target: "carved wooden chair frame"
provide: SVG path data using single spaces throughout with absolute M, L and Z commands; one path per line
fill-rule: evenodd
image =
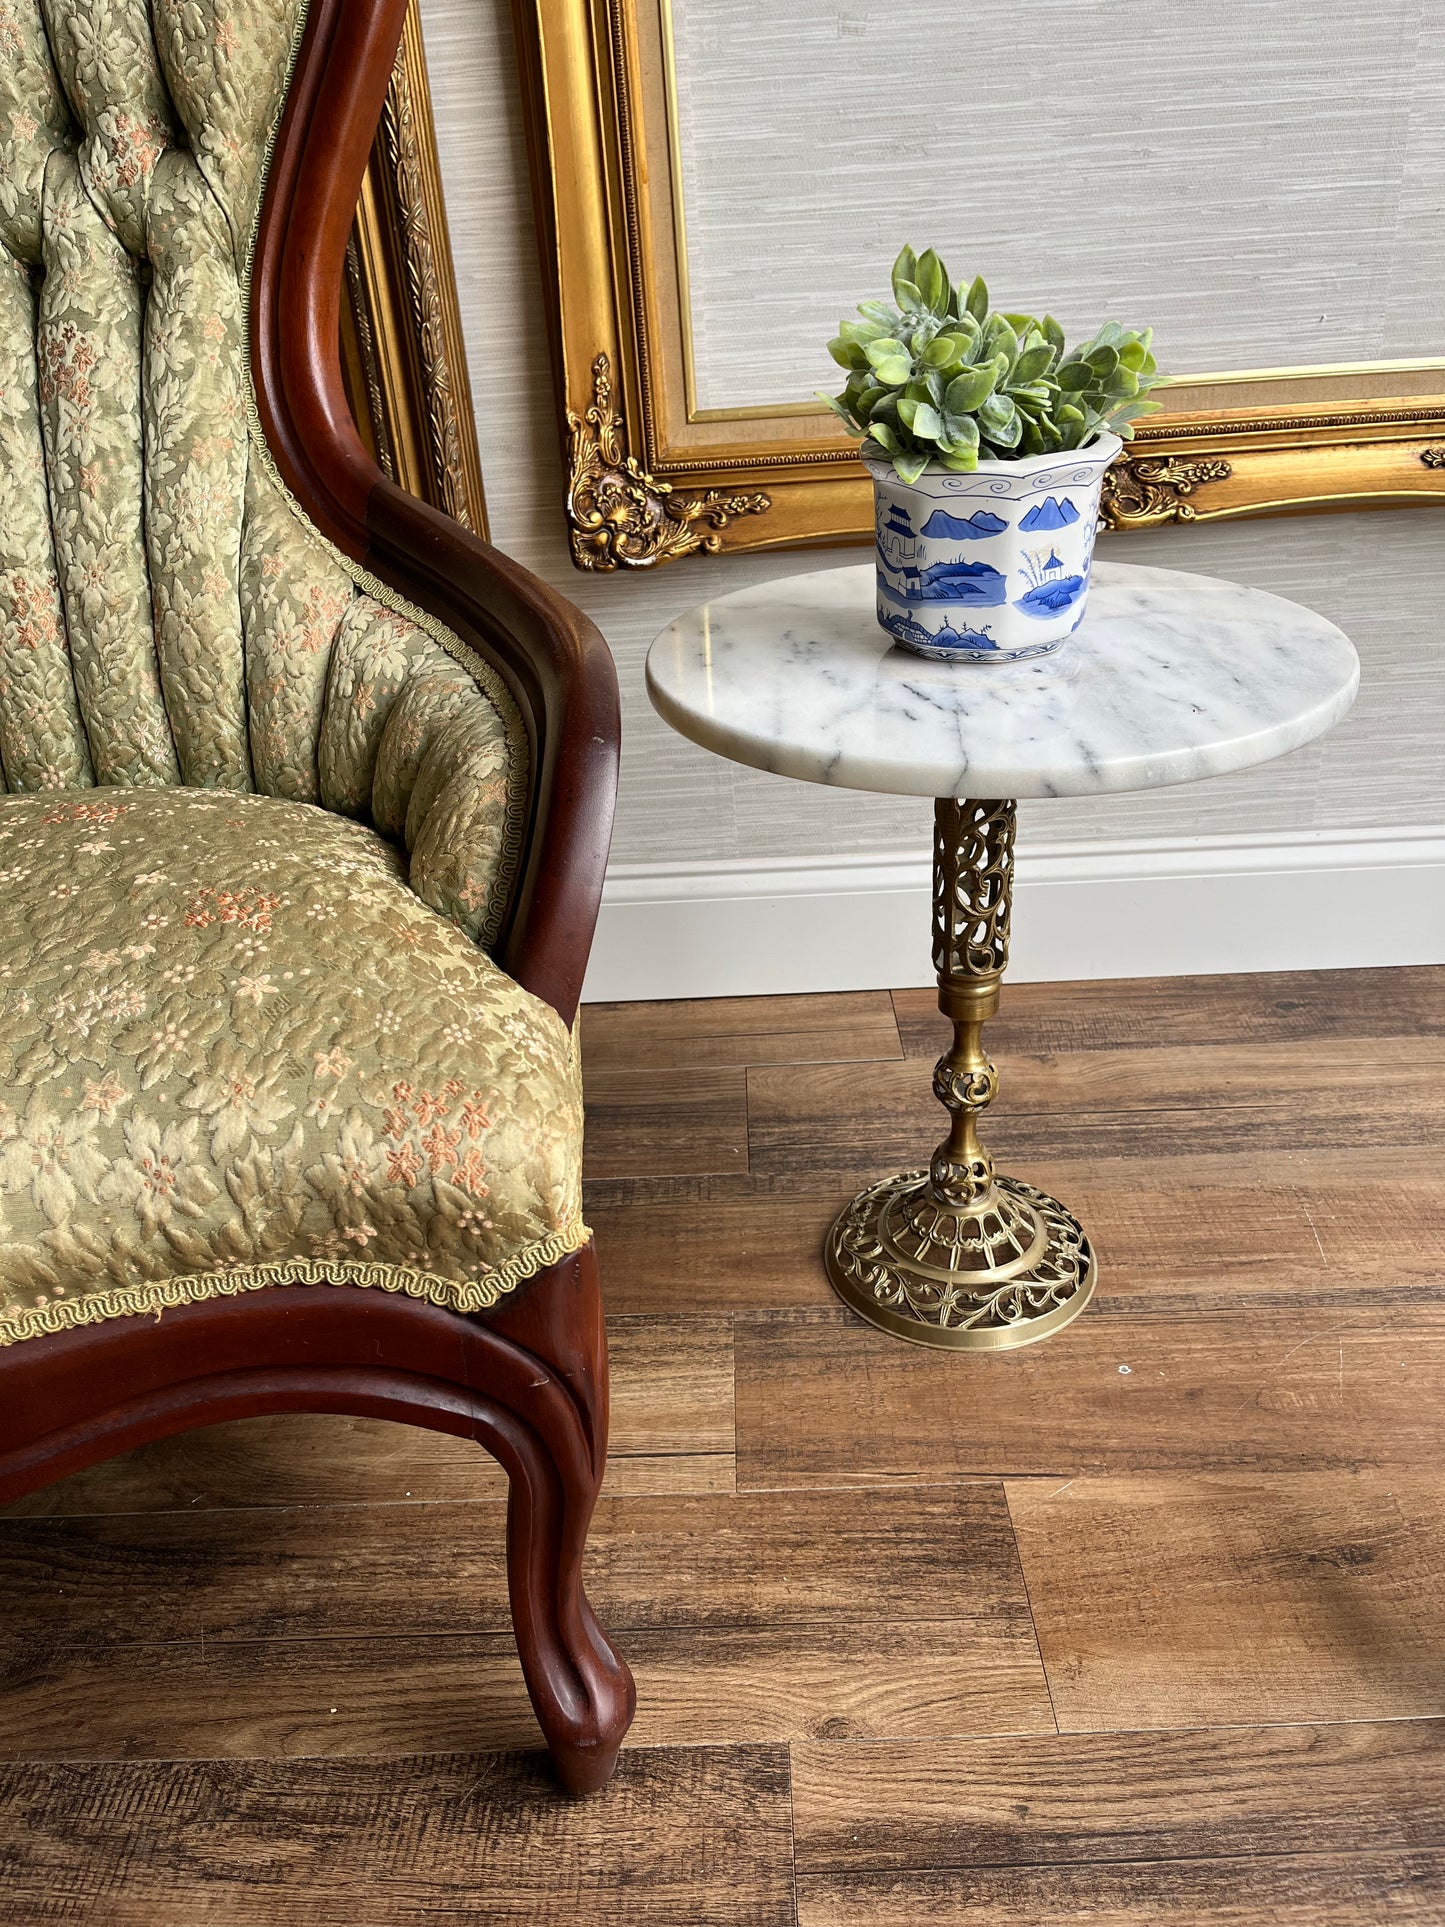
M 635 1703 L 631 1677 L 591 1615 L 580 1580 L 583 1545 L 606 1458 L 606 1358 L 595 1250 L 590 1245 L 541 1272 L 490 1312 L 471 1318 L 416 1300 L 353 1287 L 279 1287 L 35 1338 L 0 1353 L 0 1499 L 9 1499 L 154 1438 L 231 1419 L 289 1411 L 334 1412 L 399 1420 L 475 1440 L 508 1472 L 507 1553 L 512 1616 L 528 1690 L 563 1785 L 578 1793 L 609 1778 Z M 612 659 L 594 626 L 555 592 L 385 473 L 353 422 L 340 350 L 343 277 L 350 234 L 403 27 L 406 0 L 311 0 L 262 211 L 252 275 L 252 370 L 264 433 L 286 483 L 312 522 L 355 561 L 454 630 L 498 668 L 523 714 L 532 758 L 528 836 L 497 956 L 510 975 L 573 1023 L 593 932 L 611 830 L 619 740 L 618 694 Z

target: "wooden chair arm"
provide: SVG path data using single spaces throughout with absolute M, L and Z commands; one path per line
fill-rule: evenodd
M 344 553 L 456 632 L 501 672 L 525 721 L 530 751 L 530 804 L 526 843 L 496 954 L 506 971 L 573 1021 L 596 920 L 615 806 L 621 725 L 615 667 L 596 626 L 555 590 L 440 512 L 403 492 L 370 460 L 350 415 L 341 371 L 339 323 L 346 243 L 402 28 L 406 0 L 313 0 L 272 162 L 252 263 L 252 365 L 262 429 L 286 483 L 308 517 Z

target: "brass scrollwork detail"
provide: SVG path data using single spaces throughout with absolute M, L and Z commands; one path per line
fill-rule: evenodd
M 613 403 L 609 356 L 600 352 L 592 363 L 593 398 L 583 415 L 567 410 L 569 475 L 566 508 L 574 560 L 579 568 L 608 572 L 619 567 L 649 567 L 695 553 L 716 553 L 722 546 L 718 532 L 735 516 L 765 513 L 772 499 L 764 493 L 727 495 L 714 490 L 701 497 L 675 498 L 670 484 L 655 479 L 627 452 L 625 426 Z
M 1013 801 L 938 800 L 935 811 L 935 906 L 933 963 L 939 976 L 976 976 L 1003 971 L 1007 967 L 1016 810 Z
M 1016 1179 L 997 1179 L 986 1208 L 955 1213 L 932 1198 L 928 1175 L 915 1172 L 869 1186 L 841 1215 L 830 1236 L 831 1271 L 854 1289 L 849 1298 L 893 1310 L 925 1330 L 1027 1335 L 1030 1326 L 1085 1300 L 1092 1289 L 1093 1255 L 1078 1225 L 1057 1201 Z
M 1104 475 L 1100 514 L 1103 527 L 1115 531 L 1154 527 L 1173 522 L 1193 522 L 1198 512 L 1188 498 L 1199 485 L 1231 477 L 1232 465 L 1225 459 L 1192 460 L 1168 457 L 1122 457 L 1115 461 Z
M 993 1102 L 997 1094 L 998 1082 L 996 1069 L 991 1062 L 981 1066 L 954 1070 L 946 1056 L 936 1064 L 933 1085 L 935 1098 L 946 1107 L 962 1107 L 985 1108 Z
M 1445 469 L 1445 447 L 1433 447 L 1423 450 L 1420 459 L 1424 465 L 1433 469 Z

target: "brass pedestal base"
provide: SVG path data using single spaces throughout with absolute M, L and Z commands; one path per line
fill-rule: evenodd
M 998 1175 L 977 1133 L 978 1119 L 996 1095 L 998 1075 L 982 1044 L 982 1026 L 997 1011 L 1008 954 L 1016 809 L 1014 801 L 942 798 L 935 807 L 933 951 L 941 1010 L 953 1026 L 953 1042 L 934 1067 L 933 1092 L 949 1117 L 948 1134 L 934 1151 L 929 1169 L 884 1179 L 860 1193 L 834 1223 L 824 1250 L 828 1277 L 840 1297 L 861 1317 L 891 1334 L 925 1345 L 975 1351 L 1001 1351 L 1028 1344 L 1061 1329 L 1081 1313 L 1095 1289 L 1096 1267 L 1088 1239 L 1065 1206 L 1018 1179 Z
M 861 1317 L 889 1333 L 920 1344 L 961 1350 L 996 1351 L 1016 1348 L 1047 1336 L 1077 1317 L 1092 1296 L 1097 1271 L 1088 1239 L 1074 1217 L 1057 1201 L 1019 1180 L 995 1175 L 988 1194 L 964 1207 L 948 1206 L 934 1197 L 927 1170 L 884 1179 L 861 1192 L 833 1223 L 825 1247 L 826 1272 L 837 1294 Z

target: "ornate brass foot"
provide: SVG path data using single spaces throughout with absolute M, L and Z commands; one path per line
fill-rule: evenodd
M 936 802 L 934 963 L 938 974 L 940 1007 L 954 1024 L 954 1042 L 935 1067 L 934 1093 L 950 1114 L 950 1129 L 927 1169 L 884 1179 L 861 1192 L 835 1221 L 825 1245 L 828 1277 L 841 1298 L 871 1324 L 918 1343 L 967 1350 L 1006 1350 L 1032 1342 L 1067 1324 L 1082 1311 L 1093 1291 L 1097 1267 L 1082 1227 L 1061 1204 L 1019 1180 L 998 1175 L 977 1136 L 977 1119 L 997 1091 L 997 1072 L 982 1047 L 981 1026 L 996 1010 L 1007 961 L 1016 805 L 1011 801 L 940 801 Z

